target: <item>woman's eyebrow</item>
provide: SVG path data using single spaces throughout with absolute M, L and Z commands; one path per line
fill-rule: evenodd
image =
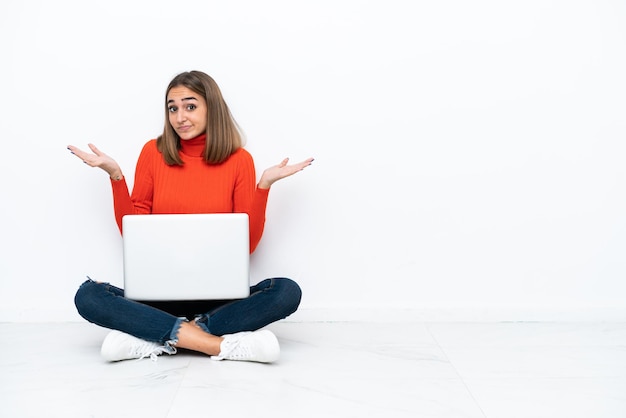
M 181 101 L 196 100 L 198 99 L 194 97 L 189 97 L 181 99 Z M 168 103 L 172 103 L 175 101 L 172 99 L 170 99 L 166 102 Z

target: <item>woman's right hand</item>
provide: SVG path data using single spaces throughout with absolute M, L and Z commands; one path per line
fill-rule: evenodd
M 79 158 L 86 164 L 92 167 L 96 167 L 100 168 L 109 174 L 112 180 L 121 180 L 123 176 L 120 168 L 116 161 L 101 151 L 93 144 L 87 144 L 93 153 L 93 154 L 83 151 L 76 147 L 71 145 L 66 148 Z

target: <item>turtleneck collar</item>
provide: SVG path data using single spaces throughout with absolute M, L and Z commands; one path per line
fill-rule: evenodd
M 202 134 L 194 138 L 187 140 L 180 140 L 181 146 L 180 151 L 185 154 L 192 157 L 199 157 L 203 156 L 204 151 L 206 143 L 206 134 Z

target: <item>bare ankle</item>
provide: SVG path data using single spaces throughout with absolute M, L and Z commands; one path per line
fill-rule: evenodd
M 187 349 L 204 353 L 211 356 L 220 354 L 220 348 L 223 338 L 210 334 L 205 331 L 195 322 L 184 322 L 182 323 L 178 333 L 178 342 L 176 343 L 176 347 Z

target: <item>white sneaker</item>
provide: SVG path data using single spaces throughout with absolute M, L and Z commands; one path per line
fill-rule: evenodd
M 111 362 L 132 359 L 141 359 L 149 356 L 155 362 L 158 355 L 163 353 L 172 354 L 176 354 L 176 349 L 170 346 L 160 345 L 157 343 L 146 341 L 122 332 L 114 330 L 109 333 L 104 340 L 101 349 L 101 354 L 104 359 Z
M 220 350 L 220 355 L 210 357 L 215 360 L 226 360 L 249 361 L 268 363 L 276 361 L 279 357 L 280 349 L 278 341 L 274 334 L 268 330 L 263 330 L 252 332 L 242 332 L 234 334 L 228 334 L 223 336 L 224 340 L 221 343 Z

